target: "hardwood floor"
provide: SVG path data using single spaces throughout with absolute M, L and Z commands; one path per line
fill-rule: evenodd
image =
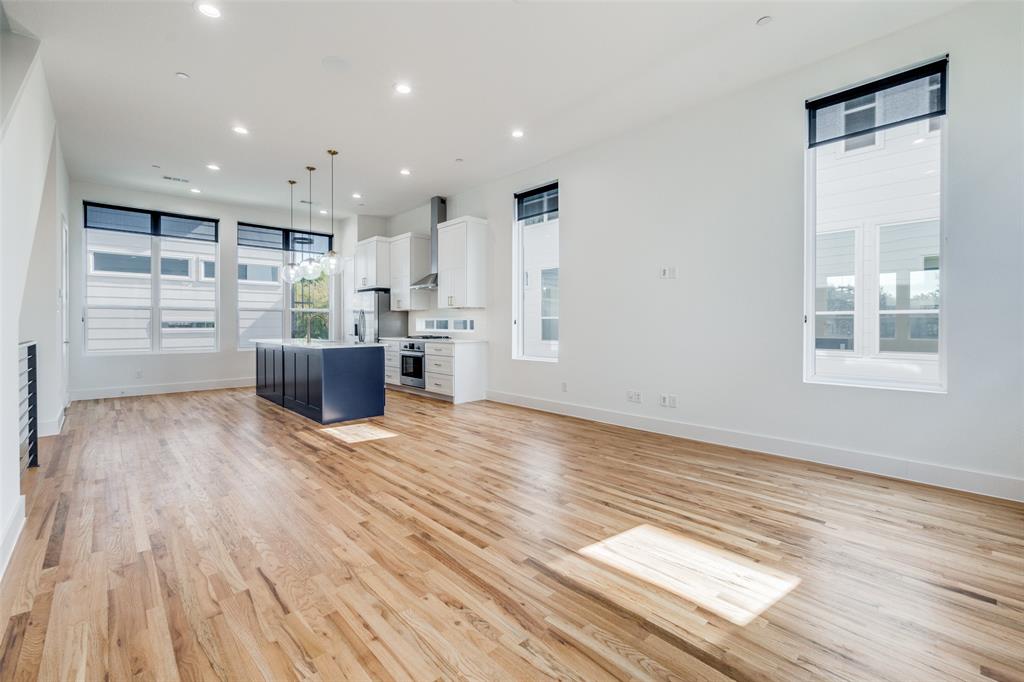
M 320 427 L 240 389 L 74 403 L 63 434 L 43 444 L 43 467 L 26 481 L 30 515 L 0 590 L 0 680 L 113 679 L 331 680 L 546 679 L 806 680 L 1024 680 L 1024 505 L 485 402 L 454 406 L 404 394 L 389 394 L 386 417 L 348 427 Z

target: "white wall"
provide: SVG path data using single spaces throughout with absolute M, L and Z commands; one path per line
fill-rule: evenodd
M 182 196 L 158 194 L 75 181 L 71 185 L 70 213 L 71 365 L 71 399 L 132 395 L 246 385 L 254 382 L 254 361 L 253 350 L 237 350 L 237 277 L 218 277 L 220 315 L 218 319 L 220 337 L 219 350 L 215 352 L 173 353 L 152 353 L 125 355 L 85 354 L 83 319 L 84 295 L 83 276 L 85 266 L 83 200 L 208 217 L 220 219 L 218 257 L 221 273 L 234 272 L 233 264 L 237 263 L 237 221 L 274 226 L 288 226 L 288 212 L 216 203 Z M 330 231 L 330 220 L 314 218 L 313 230 L 323 232 Z
M 0 129 L 0 571 L 4 568 L 24 521 L 24 500 L 20 493 L 20 476 L 18 434 L 18 352 L 20 311 L 53 148 L 56 143 L 55 120 L 43 69 L 36 54 L 26 70 L 14 77 L 23 79 L 20 83 L 9 80 L 10 72 L 5 72 L 2 86 L 5 92 L 17 91 Z M 12 41 L 12 33 L 3 35 L 0 46 L 6 56 Z
M 492 398 L 653 430 L 1024 500 L 1024 209 L 1021 189 L 1024 164 L 1021 3 L 973 3 L 949 14 L 776 79 L 686 111 L 658 123 L 448 199 L 448 216 L 471 214 L 489 218 L 492 238 L 491 299 L 487 310 L 490 357 L 489 391 Z M 804 384 L 801 379 L 805 117 L 805 98 L 949 52 L 948 167 L 945 187 L 947 243 L 942 257 L 949 284 L 943 293 L 949 349 L 948 395 Z M 555 179 L 560 182 L 561 276 L 561 360 L 556 364 L 511 360 L 513 193 Z M 659 393 L 678 394 L 678 409 L 658 407 Z M 408 232 L 416 213 L 397 216 L 390 224 Z M 678 266 L 676 281 L 656 278 L 661 265 Z M 643 391 L 642 406 L 625 402 L 626 389 Z
M 19 337 L 20 341 L 35 340 L 37 347 L 37 371 L 39 436 L 49 436 L 59 433 L 67 396 L 67 389 L 62 364 L 63 343 L 62 334 L 62 313 L 60 303 L 61 271 L 61 223 L 68 218 L 67 198 L 68 180 L 59 143 L 56 138 L 52 146 L 31 252 L 30 262 L 23 294 L 19 319 Z

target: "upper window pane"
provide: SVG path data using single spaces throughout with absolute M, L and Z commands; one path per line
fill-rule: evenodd
M 186 238 L 207 241 L 217 241 L 217 223 L 212 220 L 200 218 L 169 216 L 162 215 L 160 219 L 160 236 L 167 237 Z
M 151 230 L 151 213 L 145 212 L 85 204 L 85 224 L 87 228 L 101 229 L 150 234 Z

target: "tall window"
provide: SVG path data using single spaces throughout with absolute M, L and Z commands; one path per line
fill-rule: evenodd
M 934 391 L 944 390 L 945 372 L 941 318 L 941 176 L 943 155 L 942 122 L 946 113 L 945 59 L 807 102 L 809 116 L 805 368 L 807 381 Z
M 239 334 L 239 348 L 252 347 L 254 338 L 305 338 L 308 323 L 312 338 L 329 339 L 332 314 L 332 297 L 329 278 L 325 273 L 316 281 L 302 281 L 289 285 L 280 280 L 280 271 L 287 263 L 296 263 L 310 256 L 315 257 L 331 249 L 332 236 L 306 233 L 277 228 L 238 223 Z
M 514 294 L 514 345 L 516 357 L 523 359 L 554 360 L 559 356 L 559 229 L 558 184 L 554 183 L 515 195 L 516 217 L 514 240 L 515 277 Z
M 96 204 L 85 201 L 86 275 L 86 348 L 87 352 L 110 353 L 212 351 L 217 349 L 217 292 L 216 283 L 218 220 Z

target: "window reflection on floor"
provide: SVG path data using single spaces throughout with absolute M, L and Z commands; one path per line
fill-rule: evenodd
M 737 625 L 746 625 L 797 586 L 800 579 L 720 548 L 706 544 L 674 532 L 644 524 L 581 549 L 580 554 L 697 604 Z
M 346 443 L 356 443 L 394 437 L 399 434 L 387 430 L 381 427 L 368 423 L 353 424 L 331 427 L 322 429 L 322 431 Z

